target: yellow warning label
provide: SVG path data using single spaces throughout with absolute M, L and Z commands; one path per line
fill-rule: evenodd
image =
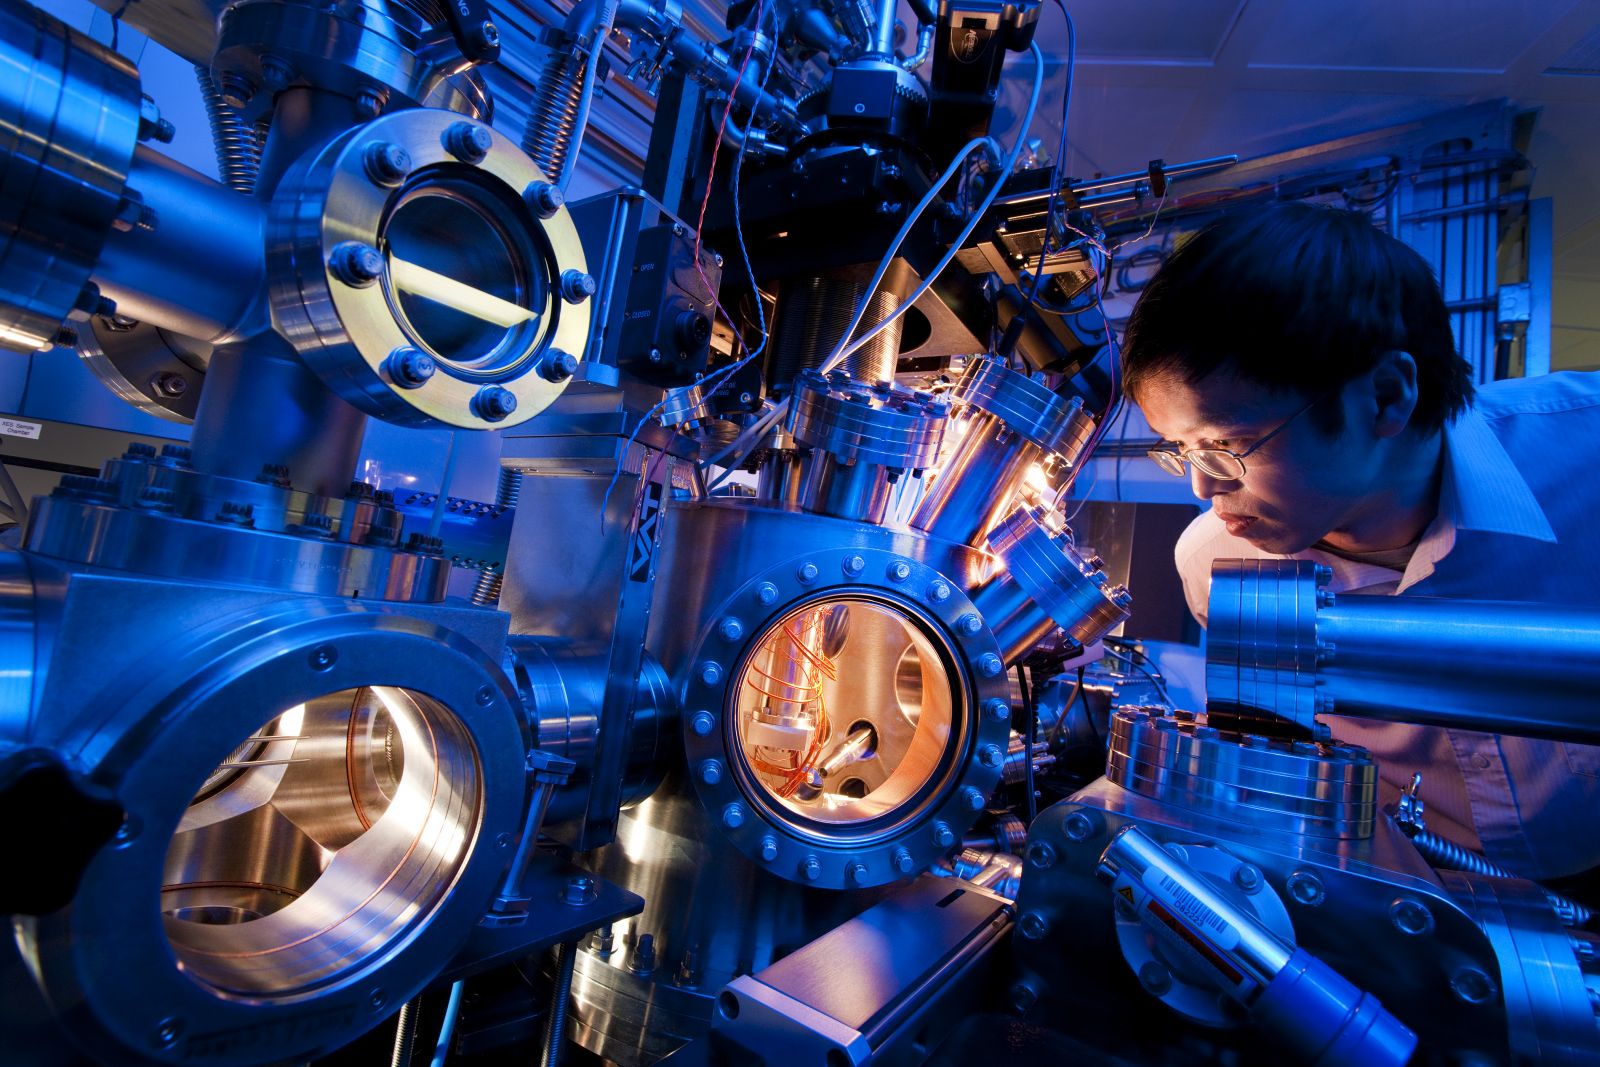
M 1116 892 L 1126 900 L 1130 904 L 1134 903 L 1134 893 L 1131 886 L 1124 885 L 1116 888 Z

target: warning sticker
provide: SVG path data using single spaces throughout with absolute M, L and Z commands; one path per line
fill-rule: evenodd
M 6 418 L 0 418 L 0 434 L 8 436 L 39 440 L 42 429 L 41 424 Z

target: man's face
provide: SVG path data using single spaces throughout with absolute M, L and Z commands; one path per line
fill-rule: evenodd
M 1292 422 L 1244 461 L 1247 472 L 1237 480 L 1214 479 L 1189 464 L 1193 492 L 1210 502 L 1230 533 L 1270 553 L 1297 553 L 1356 519 L 1382 475 L 1380 442 L 1363 423 L 1352 386 L 1326 402 L 1344 407 L 1344 429 L 1332 438 L 1321 430 L 1310 411 L 1295 418 L 1311 398 L 1298 393 L 1276 392 L 1219 371 L 1193 385 L 1163 378 L 1142 385 L 1137 402 L 1155 432 L 1180 450 L 1215 447 L 1242 453 L 1292 417 Z

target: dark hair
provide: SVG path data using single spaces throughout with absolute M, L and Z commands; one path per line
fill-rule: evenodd
M 1363 213 L 1297 203 L 1276 203 L 1232 213 L 1199 230 L 1164 263 L 1143 291 L 1127 326 L 1123 354 L 1123 386 L 1135 399 L 1142 384 L 1169 376 L 1190 385 L 1221 369 L 1266 387 L 1313 395 L 1332 390 L 1370 370 L 1386 351 L 1405 350 L 1416 360 L 1419 396 L 1411 424 L 1426 430 L 1438 429 L 1464 409 L 1474 396 L 1470 366 L 1457 353 L 1447 310 L 1430 267 L 1416 251 L 1374 227 Z M 1340 429 L 1340 412 L 1336 406 L 1312 414 L 1327 433 Z

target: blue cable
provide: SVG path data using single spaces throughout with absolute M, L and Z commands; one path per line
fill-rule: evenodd
M 452 984 L 446 1009 L 434 1055 L 431 1062 L 431 1067 L 445 1067 L 454 1030 L 459 1014 L 464 988 L 464 981 L 458 980 Z
M 1068 123 L 1074 78 L 1076 41 L 1075 25 L 1062 0 L 1055 0 L 1066 22 L 1068 39 L 1066 75 L 1060 134 L 1052 172 L 1050 196 L 1047 200 L 1045 216 L 1045 231 L 1038 265 L 1027 300 L 1031 304 L 1035 303 L 1044 275 L 1044 269 L 1050 242 L 1050 229 L 1055 216 L 1055 207 L 1058 200 L 1068 143 Z

